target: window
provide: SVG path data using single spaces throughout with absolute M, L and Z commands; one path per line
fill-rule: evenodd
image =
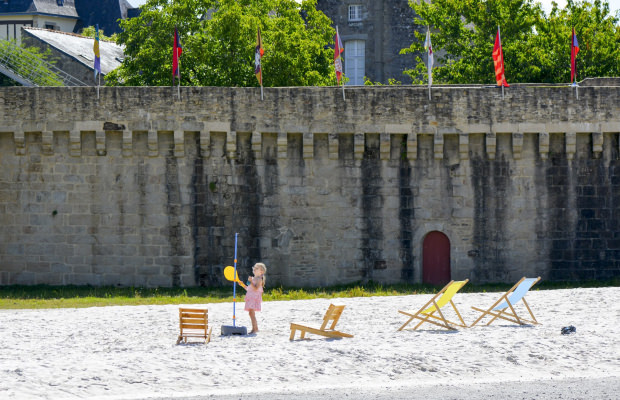
M 345 75 L 348 79 L 348 85 L 364 85 L 365 65 L 365 41 L 361 40 L 351 40 L 344 43 L 345 51 L 343 54 L 345 59 Z
M 63 6 L 64 4 L 64 0 L 57 0 L 58 7 L 59 6 Z
M 362 5 L 350 5 L 349 8 L 349 20 L 350 22 L 361 21 L 362 19 Z
M 54 30 L 55 26 L 54 28 L 54 25 L 49 24 L 45 24 L 45 29 L 52 30 Z

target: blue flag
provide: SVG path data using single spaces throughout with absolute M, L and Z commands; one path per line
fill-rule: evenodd
M 99 32 L 98 23 L 95 28 L 96 30 L 94 45 L 93 49 L 95 57 L 94 62 L 94 75 L 95 79 L 97 78 L 97 74 L 101 74 L 100 56 L 99 39 Z

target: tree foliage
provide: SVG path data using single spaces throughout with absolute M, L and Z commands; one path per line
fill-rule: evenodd
M 332 85 L 335 78 L 332 64 L 333 50 L 325 45 L 333 41 L 334 30 L 330 26 L 330 20 L 321 12 L 316 10 L 316 0 L 304 0 L 300 5 L 294 0 L 150 0 L 143 6 L 139 17 L 121 21 L 123 32 L 119 33 L 117 43 L 124 46 L 126 57 L 121 67 L 109 74 L 105 79 L 111 83 L 137 86 L 146 85 L 170 85 L 172 81 L 172 65 L 173 31 L 177 27 L 183 49 L 180 64 L 182 86 L 258 86 L 254 73 L 254 59 L 257 31 L 260 26 L 264 51 L 262 61 L 264 86 Z
M 80 33 L 83 36 L 88 37 L 95 38 L 96 34 L 96 30 L 94 26 L 87 26 L 89 27 L 84 27 Z M 105 41 L 110 41 L 115 42 L 117 39 L 117 34 L 113 34 L 112 36 L 106 36 L 103 29 L 99 29 L 99 36 L 100 40 Z
M 507 81 L 515 83 L 561 83 L 570 81 L 570 42 L 573 26 L 580 44 L 580 51 L 577 58 L 577 69 L 579 80 L 587 77 L 620 76 L 620 29 L 617 18 L 610 15 L 607 1 L 596 0 L 592 2 L 568 0 L 565 9 L 558 9 L 556 2 L 547 17 L 539 3 L 532 0 L 434 0 L 430 3 L 410 1 L 411 6 L 419 17 L 416 23 L 430 26 L 436 66 L 433 70 L 434 83 L 495 83 L 493 60 L 491 55 L 498 26 L 500 27 Z M 418 63 L 413 69 L 406 71 L 417 84 L 426 81 L 426 57 L 417 56 Z M 416 36 L 418 40 L 402 52 L 424 54 L 424 41 L 426 32 L 417 32 Z
M 47 49 L 44 51 L 37 47 L 27 47 L 22 44 L 18 44 L 14 41 L 10 41 L 0 40 L 0 58 L 8 69 L 38 86 L 63 86 L 63 81 L 56 73 L 52 71 L 54 61 L 50 60 L 51 50 Z M 7 76 L 0 74 L 0 86 L 18 86 L 21 85 Z

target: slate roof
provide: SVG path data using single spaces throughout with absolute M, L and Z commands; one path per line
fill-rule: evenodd
M 0 14 L 40 14 L 55 15 L 74 18 L 78 18 L 78 14 L 75 7 L 75 0 L 64 0 L 63 5 L 58 5 L 58 0 L 9 0 L 7 5 L 3 0 L 0 0 Z
M 79 32 L 83 27 L 99 25 L 100 29 L 108 36 L 121 31 L 118 20 L 137 16 L 140 10 L 134 7 L 126 0 L 63 0 L 63 6 L 58 6 L 58 0 L 9 0 L 5 5 L 4 0 L 0 0 L 0 14 L 17 16 L 34 14 L 55 15 L 69 18 L 78 19 L 73 32 Z
M 115 33 L 120 33 L 121 31 L 118 20 L 127 18 L 129 9 L 133 9 L 133 6 L 126 0 L 75 0 L 77 13 L 79 14 L 80 20 L 73 31 L 78 32 L 83 28 L 89 26 L 94 26 L 99 23 L 99 28 L 103 31 L 105 35 L 109 36 Z
M 94 39 L 82 36 L 76 34 L 37 28 L 22 28 L 24 31 L 64 53 L 90 68 L 93 69 L 94 55 L 93 51 Z M 124 56 L 123 48 L 115 43 L 100 40 L 101 70 L 104 75 L 108 73 L 119 66 Z

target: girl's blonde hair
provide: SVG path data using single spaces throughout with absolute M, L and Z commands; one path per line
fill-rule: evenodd
M 254 264 L 254 267 L 260 268 L 263 271 L 262 286 L 265 287 L 266 278 L 265 276 L 267 272 L 267 269 L 264 263 L 259 263 L 261 262 Z

